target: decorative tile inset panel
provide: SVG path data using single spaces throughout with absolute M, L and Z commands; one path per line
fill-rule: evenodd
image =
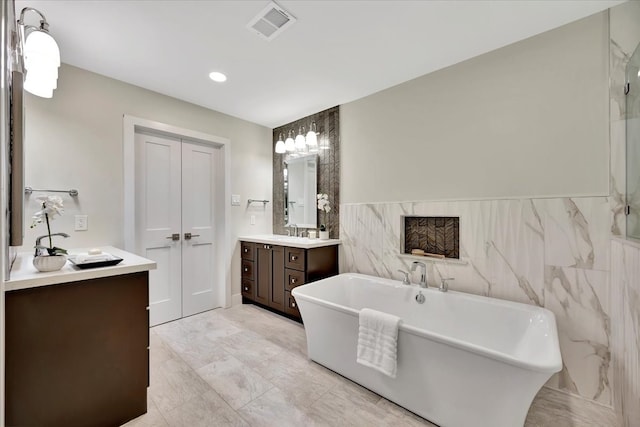
M 299 128 L 304 126 L 307 131 L 315 121 L 318 134 L 318 143 L 320 147 L 325 146 L 329 149 L 319 149 L 318 156 L 317 193 L 323 193 L 328 195 L 332 210 L 323 218 L 324 213 L 318 212 L 318 226 L 321 222 L 326 224 L 331 238 L 338 238 L 340 229 L 339 219 L 340 215 L 340 193 L 339 189 L 340 169 L 340 150 L 339 131 L 340 127 L 339 112 L 339 107 L 334 107 L 273 129 L 273 234 L 285 234 L 284 206 L 285 202 L 284 185 L 284 155 L 275 153 L 275 145 L 281 132 L 286 137 L 289 130 L 297 132 Z
M 443 255 L 448 258 L 459 258 L 459 217 L 430 217 L 404 216 L 404 253 L 411 254 L 412 249 L 421 249 L 428 253 L 438 254 Z

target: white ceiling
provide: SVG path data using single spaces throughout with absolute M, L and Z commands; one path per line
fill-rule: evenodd
M 251 1 L 49 0 L 27 1 L 17 0 L 16 13 L 26 6 L 35 7 L 47 16 L 51 33 L 58 42 L 63 62 L 269 127 L 276 127 L 330 107 L 345 103 L 595 13 L 623 2 L 614 0 L 460 1 L 302 1 L 284 0 L 277 2 L 297 18 L 297 22 L 272 41 L 266 41 L 246 29 L 246 24 L 268 4 L 268 0 Z M 227 73 L 228 81 L 223 84 L 213 83 L 207 76 L 213 69 Z M 27 23 L 37 24 L 32 15 Z

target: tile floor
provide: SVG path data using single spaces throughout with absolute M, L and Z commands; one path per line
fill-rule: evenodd
M 148 413 L 126 424 L 126 426 L 279 426 L 434 426 L 427 421 L 319 365 L 306 358 L 306 338 L 302 325 L 252 305 L 242 305 L 227 309 L 218 309 L 151 328 L 151 352 L 150 356 L 151 384 L 148 395 Z M 584 420 L 577 420 L 560 405 L 555 404 L 554 391 L 545 388 L 535 400 L 525 427 L 542 426 L 555 427 L 593 425 L 601 426 L 611 425 L 608 420 L 596 420 L 587 412 Z

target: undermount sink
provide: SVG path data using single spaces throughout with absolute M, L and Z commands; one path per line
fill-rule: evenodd
M 307 237 L 302 237 L 282 235 L 265 235 L 264 238 L 282 242 L 290 242 L 309 243 L 317 241 L 317 239 L 310 239 Z

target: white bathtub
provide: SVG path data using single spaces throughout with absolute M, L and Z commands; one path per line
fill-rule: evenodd
M 523 425 L 532 400 L 545 382 L 562 367 L 554 314 L 543 308 L 451 291 L 447 292 L 403 285 L 398 281 L 348 273 L 297 287 L 292 292 L 298 304 L 306 329 L 309 358 L 443 427 L 514 427 Z M 398 371 L 395 379 L 356 363 L 356 354 L 359 311 L 363 308 L 371 308 L 401 317 L 398 342 Z M 415 299 L 419 289 L 426 296 L 425 304 L 418 304 Z

